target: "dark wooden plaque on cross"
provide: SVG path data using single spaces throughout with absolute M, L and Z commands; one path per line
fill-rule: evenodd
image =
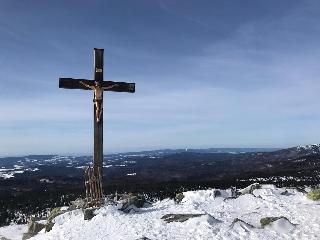
M 103 57 L 104 49 L 100 49 L 94 48 L 94 80 L 81 79 L 65 78 L 59 78 L 59 88 L 89 90 L 93 90 L 94 94 L 94 147 L 93 166 L 96 173 L 98 168 L 102 172 L 103 162 L 103 91 L 127 92 L 131 93 L 135 93 L 135 83 L 118 82 L 108 81 L 103 81 Z

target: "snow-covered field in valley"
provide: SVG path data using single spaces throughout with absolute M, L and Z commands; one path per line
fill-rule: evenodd
M 140 209 L 135 208 L 128 213 L 119 211 L 119 205 L 107 205 L 96 211 L 96 215 L 90 220 L 84 220 L 82 210 L 76 210 L 62 214 L 54 219 L 55 223 L 51 231 L 46 233 L 42 230 L 39 234 L 31 239 L 36 240 L 76 240 L 109 239 L 115 240 L 126 239 L 131 240 L 144 238 L 153 240 L 170 239 L 184 240 L 189 239 L 274 239 L 320 239 L 320 201 L 314 201 L 307 199 L 305 194 L 293 189 L 276 188 L 272 185 L 262 185 L 262 188 L 254 190 L 252 194 L 243 194 L 236 198 L 231 198 L 231 190 L 222 190 L 218 193 L 214 190 L 185 191 L 183 200 L 179 204 L 169 199 L 146 205 Z M 168 223 L 161 218 L 167 214 L 203 214 L 181 222 L 172 222 Z M 260 220 L 266 217 L 281 217 L 262 228 Z M 11 238 L 4 229 L 0 228 L 0 236 Z

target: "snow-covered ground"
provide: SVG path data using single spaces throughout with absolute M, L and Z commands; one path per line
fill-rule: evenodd
M 20 174 L 25 172 L 26 171 L 37 171 L 40 169 L 36 168 L 24 168 L 24 166 L 14 165 L 14 168 L 10 169 L 2 168 L 0 168 L 0 178 L 6 179 L 10 178 L 14 178 L 15 173 L 16 174 Z
M 184 240 L 189 239 L 273 239 L 320 239 L 320 202 L 308 200 L 304 194 L 293 189 L 276 188 L 272 185 L 264 185 L 261 189 L 254 190 L 252 194 L 241 195 L 237 198 L 227 198 L 231 196 L 231 190 L 221 190 L 221 196 L 214 197 L 214 190 L 189 191 L 184 193 L 185 197 L 179 205 L 168 198 L 128 213 L 124 213 L 118 210 L 119 206 L 113 205 L 107 205 L 96 211 L 97 215 L 90 220 L 84 220 L 82 210 L 77 210 L 66 213 L 55 218 L 55 225 L 49 233 L 40 232 L 33 240 L 74 240 L 108 239 L 116 240 L 125 239 L 132 240 L 146 237 L 153 240 L 170 239 Z M 199 217 L 192 218 L 184 222 L 175 222 L 167 223 L 160 217 L 171 213 L 176 214 L 205 214 Z M 265 228 L 261 228 L 260 219 L 266 217 L 281 217 L 285 217 L 274 222 Z M 10 235 L 6 235 L 5 228 L 0 228 L 0 235 L 10 239 Z M 236 218 L 243 220 L 233 223 Z
M 0 228 L 0 239 L 2 240 L 2 237 L 4 237 L 11 240 L 21 240 L 22 238 L 23 233 L 27 231 L 27 226 L 26 224 L 24 225 L 12 225 Z

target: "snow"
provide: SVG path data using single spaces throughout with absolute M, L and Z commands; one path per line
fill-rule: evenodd
M 80 169 L 85 169 L 87 167 L 85 166 L 78 166 L 75 168 Z
M 54 181 L 49 180 L 51 179 L 44 178 L 39 180 L 41 183 L 53 183 Z
M 172 239 L 176 240 L 199 239 L 266 239 L 270 240 L 277 239 L 320 239 L 320 202 L 308 200 L 303 193 L 293 189 L 278 188 L 272 185 L 262 185 L 261 189 L 254 190 L 252 194 L 247 194 L 234 198 L 229 198 L 233 195 L 231 190 L 220 190 L 221 195 L 215 197 L 217 190 L 211 189 L 185 192 L 183 200 L 178 204 L 171 199 L 167 199 L 150 204 L 146 204 L 143 209 L 135 209 L 129 213 L 124 213 L 118 210 L 121 205 L 106 205 L 95 211 L 96 216 L 90 220 L 83 220 L 83 214 L 81 210 L 77 210 L 65 213 L 55 218 L 55 224 L 49 233 L 40 232 L 33 240 L 63 240 L 67 239 L 86 240 L 91 239 L 110 240 L 132 240 L 144 237 L 154 240 Z M 166 223 L 161 217 L 166 214 L 205 214 L 199 217 L 192 218 L 184 222 L 176 222 Z M 267 217 L 283 217 L 262 228 L 260 223 L 260 219 Z M 286 190 L 287 194 L 281 194 Z M 2 230 L 0 227 L 0 237 Z
M 14 172 L 6 173 L 1 173 L 0 171 L 0 178 L 7 179 L 15 177 L 14 176 Z
M 282 219 L 279 219 L 270 224 L 271 225 L 266 227 L 270 229 L 271 229 L 279 233 L 289 233 L 293 231 L 295 227 L 295 225 L 291 223 L 291 222 L 284 218 L 280 218 Z
M 298 149 L 302 149 L 309 150 L 313 148 L 320 148 L 320 144 L 310 144 L 308 145 L 303 145 L 297 146 Z
M 23 225 L 10 225 L 5 227 L 1 227 L 0 230 L 0 239 L 2 239 L 2 237 L 12 240 L 21 240 L 22 236 L 23 233 L 27 231 L 27 225 L 25 224 Z
M 125 175 L 130 176 L 136 176 L 136 173 L 128 173 Z
M 25 168 L 24 170 L 23 166 L 15 165 L 14 164 L 14 168 L 7 169 L 5 168 L 1 168 L 0 171 L 0 178 L 6 179 L 10 178 L 14 178 L 14 175 L 17 174 L 21 174 L 25 172 L 26 171 L 37 171 L 40 169 L 36 168 Z
M 23 169 L 23 166 L 18 165 L 14 165 L 14 168 L 17 169 Z
M 103 165 L 104 168 L 108 168 L 113 167 L 113 165 Z
M 320 144 L 309 144 L 311 145 L 298 146 L 295 148 L 299 151 L 307 151 L 311 154 L 319 153 L 320 149 Z

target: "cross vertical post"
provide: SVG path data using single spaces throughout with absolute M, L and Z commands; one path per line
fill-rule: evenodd
M 135 93 L 135 83 L 118 82 L 110 81 L 103 81 L 103 59 L 104 49 L 94 48 L 94 80 L 67 78 L 59 78 L 59 88 L 70 89 L 92 90 L 94 94 L 94 145 L 93 164 L 93 168 L 89 167 L 85 170 L 85 181 L 87 201 L 93 204 L 99 204 L 103 196 L 102 180 L 103 158 L 103 92 L 106 91 Z
M 97 120 L 96 115 L 96 106 L 94 103 L 94 109 L 93 113 L 94 115 L 93 119 L 94 123 L 94 146 L 93 165 L 94 171 L 97 175 L 99 170 L 102 177 L 103 161 L 103 104 L 103 100 L 102 101 L 101 106 L 100 121 Z M 100 83 L 102 87 L 103 79 L 103 61 L 104 49 L 99 49 L 95 48 L 94 51 L 94 80 Z M 102 94 L 102 100 L 103 96 Z

